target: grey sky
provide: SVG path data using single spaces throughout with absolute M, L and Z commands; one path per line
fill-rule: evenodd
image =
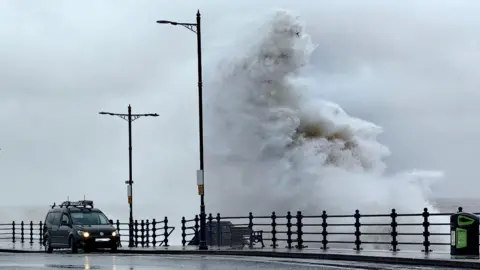
M 134 124 L 134 192 L 137 205 L 158 203 L 162 206 L 155 210 L 160 215 L 182 212 L 186 215 L 197 209 L 195 171 L 198 166 L 197 141 L 195 36 L 185 29 L 159 25 L 154 22 L 159 19 L 193 21 L 197 8 L 201 9 L 204 20 L 205 91 L 208 91 L 208 78 L 214 77 L 213 64 L 224 57 L 215 48 L 229 43 L 234 37 L 255 29 L 244 28 L 242 22 L 276 8 L 293 9 L 307 24 L 307 30 L 319 47 L 312 60 L 320 84 L 324 89 L 323 96 L 339 103 L 347 112 L 374 122 L 385 128 L 385 133 L 380 139 L 394 152 L 388 163 L 392 171 L 414 168 L 445 170 L 448 179 L 435 187 L 439 196 L 477 196 L 479 186 L 477 165 L 479 146 L 478 108 L 480 79 L 477 73 L 480 56 L 480 34 L 479 3 L 472 1 L 289 1 L 285 0 L 243 1 L 68 1 L 0 0 L 0 148 L 1 204 L 43 204 L 86 195 L 102 203 L 126 204 L 126 189 L 123 183 L 128 177 L 127 142 L 127 123 L 118 118 L 97 115 L 98 110 L 125 112 L 130 102 L 134 112 L 157 112 L 161 117 L 139 119 Z M 207 186 L 208 197 L 227 198 L 226 194 L 215 194 L 215 187 Z

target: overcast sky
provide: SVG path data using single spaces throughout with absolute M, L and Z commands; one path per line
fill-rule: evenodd
M 194 22 L 197 8 L 202 11 L 206 92 L 209 78 L 215 77 L 212 66 L 222 57 L 215 48 L 229 43 L 233 37 L 256 30 L 244 27 L 244 21 L 277 8 L 291 9 L 305 21 L 314 42 L 320 45 L 311 62 L 325 91 L 322 95 L 338 103 L 349 113 L 374 122 L 385 128 L 385 133 L 380 139 L 392 150 L 392 157 L 387 162 L 391 171 L 418 169 L 444 170 L 448 179 L 436 186 L 438 196 L 477 196 L 480 185 L 478 169 L 479 152 L 480 80 L 478 64 L 480 57 L 480 3 L 476 1 L 337 1 L 279 0 L 247 1 L 194 0 L 106 1 L 0 0 L 0 177 L 2 184 L 0 204 L 45 204 L 64 199 L 86 196 L 102 203 L 126 204 L 126 188 L 124 182 L 128 177 L 127 122 L 115 117 L 98 115 L 98 111 L 126 112 L 129 103 L 135 113 L 157 112 L 161 117 L 139 119 L 133 123 L 134 192 L 136 205 L 158 203 L 169 210 L 156 209 L 166 215 L 173 211 L 187 213 L 197 209 L 195 171 L 198 167 L 196 72 L 195 35 L 183 28 L 155 24 L 160 19 Z M 208 196 L 215 196 L 215 187 L 207 187 Z

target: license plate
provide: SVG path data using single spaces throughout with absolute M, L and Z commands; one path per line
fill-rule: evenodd
M 97 237 L 96 242 L 106 242 L 111 240 L 108 238 L 98 238 Z

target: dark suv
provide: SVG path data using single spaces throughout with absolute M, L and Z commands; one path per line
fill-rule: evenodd
M 102 211 L 93 207 L 93 201 L 84 200 L 76 202 L 66 201 L 56 207 L 55 203 L 48 212 L 44 224 L 44 245 L 46 253 L 51 253 L 53 249 L 62 248 L 70 248 L 73 254 L 80 248 L 87 252 L 95 248 L 109 248 L 113 251 L 116 251 L 119 244 L 120 238 L 119 234 Z

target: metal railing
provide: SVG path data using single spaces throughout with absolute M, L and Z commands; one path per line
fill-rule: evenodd
M 135 247 L 151 247 L 162 246 L 169 247 L 169 238 L 175 229 L 175 226 L 168 226 L 168 218 L 166 217 L 161 221 L 157 221 L 156 219 L 148 220 L 134 220 L 133 225 L 133 235 L 134 243 L 133 243 Z M 111 220 L 112 225 L 114 225 L 121 236 L 121 243 L 129 243 L 129 222 L 122 223 L 117 219 L 115 223 Z
M 302 249 L 307 247 L 325 250 L 332 248 L 350 248 L 358 251 L 364 249 L 379 249 L 395 251 L 402 249 L 417 249 L 427 253 L 449 247 L 450 243 L 450 216 L 456 213 L 430 213 L 426 207 L 423 211 L 416 213 L 399 213 L 394 209 L 384 214 L 365 214 L 356 209 L 352 214 L 340 215 L 331 214 L 324 211 L 318 215 L 305 215 L 300 211 L 294 213 L 288 212 L 284 215 L 279 215 L 275 212 L 267 216 L 255 216 L 252 212 L 247 216 L 234 216 L 208 215 L 206 227 L 207 233 L 207 244 L 211 246 L 259 248 L 268 247 L 273 248 Z M 132 225 L 133 231 L 134 247 L 146 247 L 169 246 L 170 238 L 176 227 L 169 225 L 169 221 L 166 216 L 163 220 L 135 220 Z M 0 224 L 0 241 L 16 243 L 43 244 L 44 226 L 42 222 L 23 221 Z M 198 246 L 200 223 L 198 215 L 188 220 L 183 217 L 181 221 L 181 245 Z M 129 243 L 129 223 L 110 220 L 111 224 L 115 226 L 121 237 L 121 243 Z M 457 211 L 463 212 L 460 206 Z
M 426 207 L 420 213 L 399 213 L 394 209 L 384 214 L 364 214 L 357 210 L 349 215 L 333 215 L 324 211 L 319 215 L 303 215 L 301 210 L 294 214 L 288 211 L 286 215 L 278 215 L 274 212 L 268 216 L 255 216 L 252 212 L 247 216 L 233 216 L 209 215 L 207 221 L 207 244 L 211 246 L 234 246 L 239 245 L 243 247 L 256 248 L 259 244 L 273 248 L 302 249 L 308 247 L 326 250 L 332 247 L 339 248 L 351 248 L 358 251 L 367 248 L 397 251 L 404 249 L 420 249 L 425 253 L 433 252 L 433 246 L 437 249 L 447 248 L 450 244 L 450 216 L 456 213 L 430 213 Z M 198 245 L 199 220 L 198 215 L 193 219 L 188 220 L 183 217 L 181 222 L 182 236 L 182 245 Z M 462 213 L 462 206 L 457 210 Z
M 148 220 L 134 220 L 133 225 L 133 231 L 134 247 L 146 247 L 169 246 L 169 237 L 176 228 L 168 225 L 168 218 L 166 217 L 161 221 L 157 221 L 156 219 Z M 15 243 L 28 243 L 32 245 L 36 243 L 43 245 L 44 237 L 44 225 L 42 221 L 38 222 L 30 221 L 26 222 L 22 221 L 18 222 L 13 221 L 10 223 L 4 223 L 0 224 L 0 241 Z M 110 223 L 115 226 L 120 236 L 120 243 L 128 243 L 129 235 L 129 224 L 130 223 L 110 220 Z

